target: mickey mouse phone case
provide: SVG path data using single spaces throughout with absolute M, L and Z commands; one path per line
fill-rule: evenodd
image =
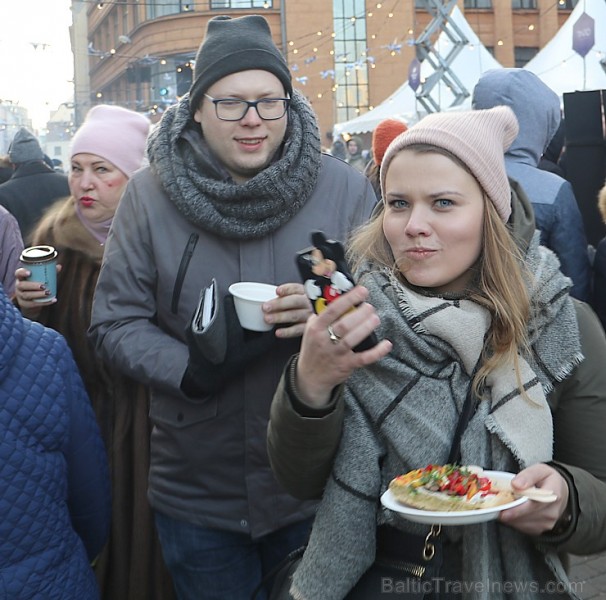
M 355 283 L 345 259 L 344 248 L 340 242 L 326 239 L 325 234 L 320 231 L 316 231 L 311 234 L 312 246 L 296 253 L 296 262 L 304 284 L 305 292 L 312 304 L 314 312 L 319 315 L 329 303 L 354 287 Z M 353 349 L 357 352 L 369 349 L 379 342 L 374 332 Z

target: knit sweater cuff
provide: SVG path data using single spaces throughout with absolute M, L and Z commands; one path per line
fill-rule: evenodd
M 287 378 L 284 379 L 286 384 L 285 388 L 291 403 L 295 411 L 301 416 L 307 418 L 321 418 L 326 416 L 333 412 L 337 404 L 338 399 L 342 393 L 343 385 L 335 387 L 331 394 L 330 402 L 325 406 L 320 408 L 311 406 L 302 400 L 299 395 L 296 384 L 296 370 L 299 354 L 295 354 L 290 360 L 286 367 Z

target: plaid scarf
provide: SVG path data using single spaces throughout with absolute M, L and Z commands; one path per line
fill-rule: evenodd
M 468 300 L 427 297 L 406 288 L 386 271 L 369 269 L 359 279 L 370 291 L 369 301 L 375 306 L 381 318 L 380 337 L 390 338 L 394 345 L 392 352 L 378 363 L 354 372 L 345 389 L 346 413 L 341 443 L 305 555 L 293 579 L 292 594 L 298 600 L 338 600 L 344 598 L 375 559 L 375 527 L 384 523 L 415 534 L 427 533 L 428 527 L 406 521 L 380 506 L 379 499 L 394 476 L 428 464 L 445 462 L 476 363 L 479 359 L 491 318 L 485 309 Z M 557 258 L 548 250 L 539 246 L 536 235 L 526 257 L 534 278 L 531 293 L 533 310 L 529 330 L 533 353 L 522 360 L 522 379 L 528 388 L 529 400 L 520 396 L 511 368 L 500 368 L 489 377 L 490 397 L 481 401 L 461 440 L 462 464 L 478 464 L 490 469 L 516 472 L 527 465 L 551 460 L 553 435 L 551 412 L 545 396 L 557 382 L 565 378 L 582 359 L 575 309 L 567 293 L 571 282 L 560 273 Z M 475 525 L 445 528 L 443 535 L 462 547 L 462 572 L 457 575 L 462 582 L 479 582 L 487 585 L 463 590 L 463 599 L 533 598 L 528 582 L 568 581 L 557 555 L 536 548 L 531 539 L 494 521 Z M 520 591 L 511 595 L 489 586 L 490 582 L 520 582 Z

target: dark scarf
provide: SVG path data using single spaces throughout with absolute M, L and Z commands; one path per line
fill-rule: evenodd
M 189 221 L 201 229 L 232 239 L 251 239 L 263 237 L 277 230 L 297 213 L 307 201 L 314 190 L 321 164 L 320 138 L 315 116 L 311 107 L 300 93 L 295 91 L 288 112 L 288 127 L 281 156 L 261 172 L 242 185 L 235 184 L 224 169 L 212 155 L 199 131 L 199 125 L 192 121 L 187 96 L 166 111 L 161 121 L 149 137 L 147 150 L 151 167 L 166 192 L 180 213 Z

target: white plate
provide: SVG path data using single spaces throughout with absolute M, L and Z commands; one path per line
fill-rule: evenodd
M 381 502 L 383 506 L 398 513 L 407 520 L 425 524 L 462 525 L 466 525 L 484 522 L 496 519 L 501 511 L 523 504 L 528 498 L 522 497 L 505 504 L 488 508 L 465 511 L 431 511 L 412 508 L 397 501 L 389 489 L 381 497 Z M 499 471 L 484 471 L 485 476 L 489 477 L 493 480 L 511 480 L 515 474 Z

